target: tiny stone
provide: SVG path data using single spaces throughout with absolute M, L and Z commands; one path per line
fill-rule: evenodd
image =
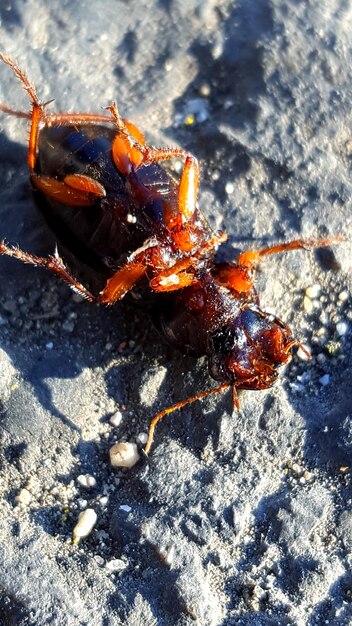
M 102 567 L 103 565 L 104 567 L 105 562 L 104 558 L 99 555 L 96 555 L 94 558 L 94 559 L 98 565 Z
M 79 475 L 77 478 L 77 482 L 83 487 L 88 488 L 95 487 L 96 485 L 96 479 L 92 476 L 87 474 L 85 475 Z
M 319 379 L 319 383 L 323 386 L 325 386 L 329 384 L 330 380 L 330 376 L 329 374 L 325 374 Z
M 312 301 L 308 296 L 304 296 L 303 303 L 304 310 L 309 314 L 313 312 L 313 305 Z
M 108 502 L 109 499 L 108 496 L 101 496 L 103 497 L 99 498 L 99 501 L 102 506 L 106 506 Z
M 23 488 L 15 499 L 16 503 L 27 505 L 29 504 L 32 498 L 32 496 L 30 492 L 25 488 Z
M 318 284 L 314 284 L 306 289 L 305 294 L 306 296 L 312 300 L 316 298 L 320 295 L 321 289 L 320 285 Z
M 88 502 L 86 499 L 80 498 L 78 501 L 78 505 L 81 510 L 83 510 L 87 508 Z
M 110 418 L 109 421 L 112 426 L 117 427 L 121 424 L 123 417 L 121 412 L 120 411 L 116 411 Z
M 72 333 L 75 327 L 75 325 L 73 321 L 68 319 L 62 324 L 62 328 L 65 332 Z
M 124 511 L 125 512 L 129 513 L 132 509 L 132 507 L 128 505 L 121 505 L 120 504 L 119 509 Z
M 108 571 L 113 572 L 121 571 L 125 569 L 126 569 L 127 565 L 123 560 L 119 559 L 113 559 L 109 561 L 108 561 L 105 566 Z
M 327 359 L 326 355 L 323 353 L 319 353 L 316 358 L 317 362 L 321 365 L 325 363 L 326 363 Z
M 53 349 L 54 345 L 55 344 L 51 341 L 49 341 L 48 343 L 47 341 L 46 348 L 46 349 L 51 350 Z
M 133 443 L 125 442 L 121 442 L 116 444 L 111 447 L 109 452 L 110 458 L 110 462 L 113 467 L 123 467 L 130 468 L 134 466 L 138 461 L 140 457 L 139 456 L 137 445 Z
M 137 435 L 136 439 L 139 444 L 142 445 L 146 444 L 148 439 L 148 434 L 143 432 L 141 432 Z
M 338 298 L 341 302 L 343 302 L 347 300 L 349 296 L 349 292 L 346 290 L 344 290 L 339 293 Z
M 96 512 L 92 509 L 88 508 L 79 515 L 77 523 L 73 530 L 73 537 L 74 543 L 78 543 L 79 540 L 88 536 L 92 531 L 95 525 L 97 520 L 97 516 Z
M 210 94 L 211 90 L 209 84 L 205 83 L 203 83 L 199 88 L 199 94 L 203 97 L 208 97 Z
M 234 191 L 234 184 L 230 182 L 227 182 L 225 186 L 225 192 L 229 195 L 233 193 Z
M 342 336 L 346 334 L 348 329 L 348 325 L 347 323 L 342 321 L 343 322 L 338 322 L 336 325 L 336 330 L 339 336 Z

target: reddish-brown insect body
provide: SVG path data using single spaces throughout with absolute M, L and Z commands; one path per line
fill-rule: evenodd
M 280 367 L 290 359 L 292 347 L 298 344 L 289 327 L 276 317 L 261 310 L 254 286 L 255 270 L 263 256 L 294 249 L 329 245 L 333 240 L 298 240 L 259 250 L 243 252 L 235 264 L 220 264 L 215 261 L 216 248 L 227 238 L 223 233 L 214 233 L 197 207 L 199 176 L 198 161 L 183 149 L 156 148 L 148 146 L 141 132 L 130 122 L 121 118 L 115 104 L 107 107 L 107 115 L 47 113 L 46 106 L 39 101 L 35 89 L 25 74 L 10 57 L 0 54 L 0 59 L 7 64 L 21 81 L 31 100 L 31 113 L 15 112 L 2 104 L 2 111 L 30 120 L 28 162 L 35 200 L 60 244 L 102 277 L 105 287 L 96 295 L 76 280 L 59 256 L 37 257 L 1 242 L 0 252 L 37 266 L 46 267 L 61 277 L 77 292 L 89 300 L 112 305 L 130 291 L 135 297 L 144 299 L 151 306 L 158 329 L 168 342 L 187 353 L 208 358 L 210 374 L 221 384 L 214 389 L 197 394 L 162 411 L 152 420 L 145 452 L 150 450 L 156 423 L 165 415 L 189 403 L 232 386 L 235 405 L 238 409 L 236 389 L 266 389 L 276 381 Z M 178 184 L 159 164 L 175 157 L 184 158 L 184 167 Z

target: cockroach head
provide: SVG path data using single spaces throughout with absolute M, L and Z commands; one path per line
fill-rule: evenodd
M 264 389 L 270 387 L 278 377 L 278 371 L 281 366 L 290 360 L 292 346 L 298 343 L 292 336 L 290 328 L 277 318 L 255 307 L 248 307 L 242 309 L 237 316 L 214 333 L 209 340 L 209 364 L 211 375 L 217 380 L 229 383 L 240 389 Z

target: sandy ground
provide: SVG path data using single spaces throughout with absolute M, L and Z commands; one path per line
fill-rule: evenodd
M 352 623 L 352 521 L 350 472 L 352 445 L 351 276 L 351 241 L 317 252 L 294 252 L 268 260 L 257 277 L 262 306 L 274 310 L 313 353 L 309 363 L 295 356 L 276 386 L 267 392 L 243 392 L 240 413 L 232 412 L 230 396 L 213 397 L 168 418 L 159 426 L 150 460 L 124 471 L 109 466 L 108 449 L 117 440 L 137 441 L 157 410 L 213 384 L 205 364 L 172 351 L 160 341 L 148 318 L 124 302 L 109 310 L 80 301 L 53 276 L 8 259 L 0 258 L 0 411 L 1 423 L 0 492 L 0 626 L 88 625 L 93 626 L 187 626 L 347 625 Z M 351 119 L 352 7 L 339 1 L 177 2 L 169 0 L 71 2 L 15 1 L 0 5 L 1 47 L 27 70 L 43 100 L 55 99 L 55 110 L 96 111 L 116 99 L 123 115 L 136 121 L 154 145 L 183 145 L 202 161 L 200 206 L 212 225 L 229 233 L 227 252 L 295 238 L 341 234 L 351 239 Z M 26 121 L 0 116 L 0 237 L 38 254 L 52 253 L 55 243 L 33 206 L 26 164 Z M 0 66 L 0 100 L 16 108 L 28 108 L 25 94 L 7 67 Z M 98 520 L 91 534 L 77 546 L 72 544 L 72 531 L 81 510 L 94 508 Z M 113 427 L 108 419 L 120 410 L 121 425 Z M 96 484 L 87 488 L 79 476 L 94 476 Z

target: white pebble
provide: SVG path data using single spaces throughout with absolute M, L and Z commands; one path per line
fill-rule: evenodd
M 305 294 L 303 301 L 303 305 L 304 309 L 308 314 L 312 313 L 314 308 L 312 300 L 306 295 Z
M 123 467 L 130 468 L 134 466 L 138 461 L 140 457 L 139 456 L 137 445 L 133 443 L 125 442 L 121 442 L 116 444 L 111 447 L 109 452 L 110 458 L 110 462 L 113 467 Z
M 46 349 L 51 350 L 53 349 L 54 345 L 55 344 L 51 341 L 49 341 L 48 343 L 47 341 L 46 348 Z
M 143 432 L 140 432 L 137 436 L 136 438 L 138 443 L 141 445 L 145 445 L 147 442 L 148 438 L 148 434 Z
M 108 571 L 113 572 L 121 571 L 125 569 L 126 569 L 127 565 L 123 560 L 119 559 L 113 559 L 109 561 L 108 561 L 105 566 Z
M 111 416 L 109 421 L 112 426 L 117 427 L 121 424 L 123 417 L 121 412 L 119 411 L 117 411 Z
M 124 511 L 125 512 L 129 513 L 132 509 L 132 507 L 128 505 L 121 505 L 120 504 L 119 509 Z
M 230 195 L 231 194 L 234 192 L 234 184 L 231 182 L 227 182 L 225 186 L 225 190 L 226 194 Z
M 73 537 L 74 543 L 78 543 L 80 539 L 88 536 L 92 531 L 95 525 L 97 520 L 97 516 L 96 512 L 92 509 L 88 508 L 79 515 L 77 523 L 73 530 Z
M 336 330 L 339 336 L 342 336 L 346 334 L 348 329 L 348 325 L 347 323 L 342 321 L 336 324 Z
M 338 298 L 341 302 L 343 302 L 347 300 L 349 296 L 349 292 L 346 290 L 344 290 L 339 293 Z
M 321 289 L 320 285 L 318 284 L 314 284 L 306 289 L 305 294 L 306 296 L 312 300 L 316 298 L 320 295 Z
M 319 379 L 319 383 L 323 386 L 325 386 L 329 384 L 330 380 L 330 376 L 329 374 L 325 374 Z
M 135 216 L 131 214 L 127 214 L 127 215 L 126 219 L 128 223 L 136 223 L 137 221 L 137 220 L 136 216 Z
M 83 487 L 87 488 L 91 488 L 96 486 L 96 479 L 92 476 L 88 474 L 84 475 L 79 475 L 77 478 L 77 482 Z
M 29 504 L 32 498 L 32 494 L 27 490 L 29 489 L 23 488 L 20 492 L 16 497 L 15 499 L 16 503 L 20 504 L 27 505 Z

